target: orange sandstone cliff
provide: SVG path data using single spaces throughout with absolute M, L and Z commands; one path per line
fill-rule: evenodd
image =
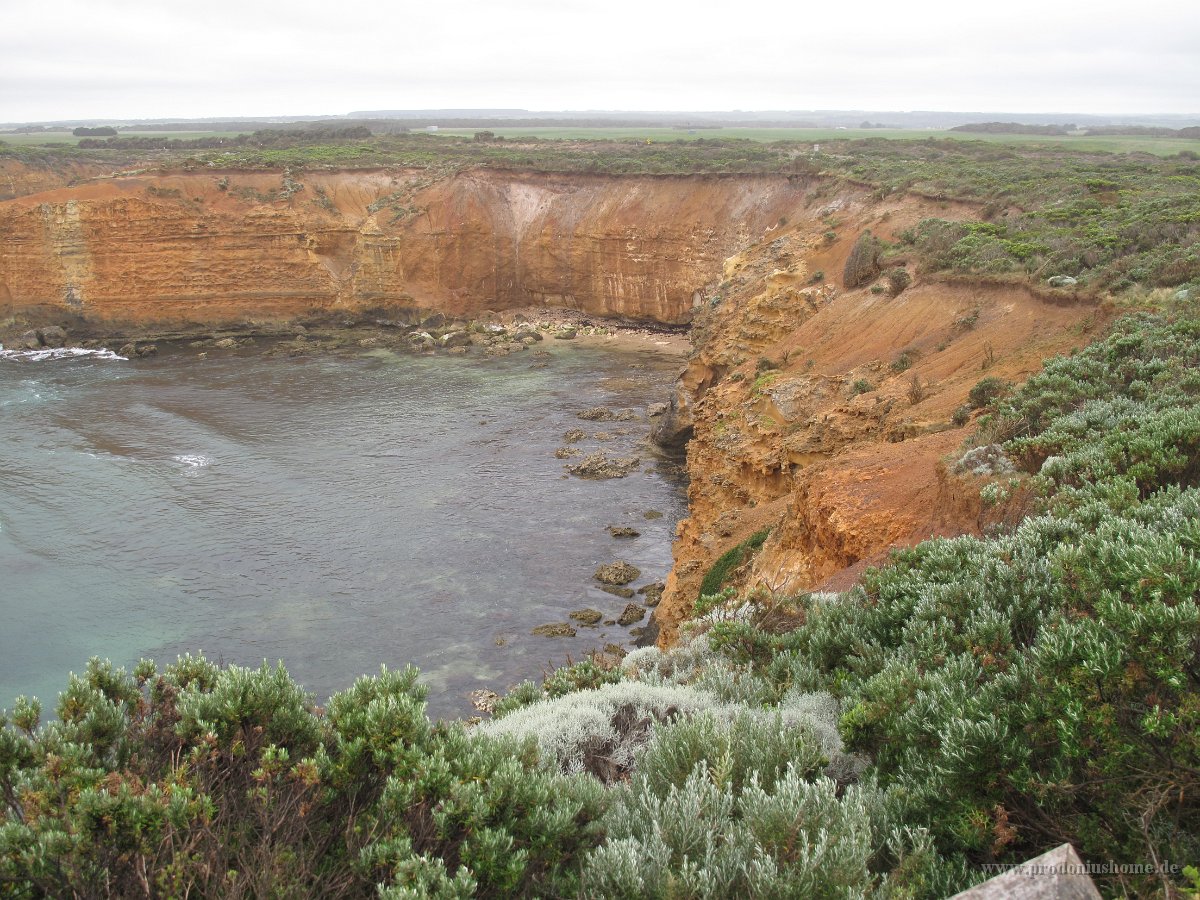
M 40 172 L 7 172 L 8 199 L 0 202 L 0 317 L 51 320 L 65 316 L 108 325 L 208 325 L 294 318 L 332 312 L 410 306 L 459 315 L 539 305 L 573 308 L 588 314 L 684 323 L 728 255 L 756 238 L 804 196 L 805 183 L 785 177 L 626 177 L 522 173 L 482 170 L 438 174 L 425 170 L 239 172 L 118 173 L 57 186 Z

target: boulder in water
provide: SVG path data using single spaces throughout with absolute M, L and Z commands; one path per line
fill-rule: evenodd
M 640 576 L 641 572 L 637 567 L 623 560 L 619 560 L 613 563 L 600 566 L 593 575 L 595 579 L 605 584 L 614 585 L 624 585 L 630 583 Z
M 665 589 L 665 584 L 661 581 L 657 581 L 639 588 L 637 593 L 643 596 L 643 604 L 650 607 L 656 606 L 661 600 L 662 594 Z
M 425 318 L 419 323 L 423 329 L 430 330 L 441 328 L 445 326 L 447 320 L 444 314 L 440 313 L 433 313 Z
M 577 633 L 575 629 L 566 623 L 553 623 L 537 626 L 532 629 L 532 634 L 539 636 L 554 637 L 575 637 Z
M 641 535 L 639 530 L 628 526 L 609 525 L 607 529 L 611 536 L 618 538 L 635 538 Z
M 576 414 L 578 418 L 588 421 L 607 421 L 613 419 L 614 416 L 612 411 L 603 407 L 595 407 L 581 411 Z
M 617 597 L 628 600 L 634 598 L 634 591 L 630 588 L 611 585 L 601 585 L 600 590 Z
M 568 473 L 584 478 L 602 479 L 623 478 L 640 465 L 640 458 L 635 456 L 631 457 L 608 457 L 604 452 L 597 452 L 586 455 L 581 462 L 566 466 Z
M 486 713 L 491 714 L 501 699 L 500 695 L 494 691 L 487 689 L 478 689 L 470 692 L 468 696 L 472 704 L 476 709 Z
M 444 335 L 441 339 L 442 346 L 448 348 L 469 346 L 472 342 L 471 334 L 466 331 L 453 331 Z
M 631 625 L 642 620 L 646 614 L 646 610 L 642 607 L 633 603 L 627 605 L 617 620 L 617 624 L 623 626 Z

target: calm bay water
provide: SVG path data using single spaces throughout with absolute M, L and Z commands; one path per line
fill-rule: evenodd
M 575 640 L 533 637 L 529 630 L 585 605 L 616 615 L 626 602 L 595 589 L 594 567 L 623 557 L 644 570 L 637 585 L 666 576 L 674 523 L 685 509 L 681 488 L 642 451 L 643 469 L 621 480 L 589 481 L 568 477 L 555 453 L 565 431 L 582 426 L 589 434 L 582 449 L 642 450 L 646 404 L 664 399 L 679 362 L 652 352 L 558 347 L 542 369 L 529 352 L 497 360 L 399 355 L 379 350 L 353 358 L 278 359 L 173 357 L 139 362 L 93 359 L 0 362 L 0 708 L 20 693 L 39 695 L 49 711 L 70 670 L 79 672 L 92 654 L 129 666 L 141 656 L 167 662 L 188 651 L 246 666 L 279 659 L 320 700 L 380 666 L 420 665 L 434 715 L 470 714 L 466 692 L 483 686 L 498 689 L 609 641 L 628 641 L 623 628 L 582 629 Z M 638 409 L 640 422 L 581 422 L 574 413 L 594 405 Z M 615 541 L 604 529 L 609 524 L 635 524 L 642 537 Z M 600 443 L 590 435 L 627 431 Z M 662 519 L 644 519 L 649 508 L 665 513 Z

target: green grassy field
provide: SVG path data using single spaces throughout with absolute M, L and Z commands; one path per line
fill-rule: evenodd
M 32 146 L 52 144 L 77 145 L 80 139 L 69 132 L 51 132 L 47 133 L 11 134 L 0 134 L 0 141 L 13 145 Z M 232 137 L 245 132 L 233 131 L 144 131 L 120 130 L 118 137 L 153 137 L 186 140 L 190 139 Z
M 510 128 L 496 127 L 488 129 L 505 138 L 644 140 L 657 143 L 684 140 L 741 138 L 764 142 L 781 141 L 821 142 L 835 140 L 878 138 L 917 140 L 929 138 L 982 141 L 1029 147 L 1065 147 L 1082 151 L 1131 152 L 1146 152 L 1168 157 L 1184 150 L 1200 152 L 1200 140 L 1133 136 L 1108 136 L 1084 137 L 983 134 L 927 129 L 768 128 L 677 129 L 673 128 L 575 128 L 565 127 L 543 128 Z M 442 129 L 437 134 L 448 136 L 471 136 L 480 129 Z

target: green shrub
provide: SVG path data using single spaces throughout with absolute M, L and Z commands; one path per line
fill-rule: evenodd
M 746 540 L 725 552 L 714 562 L 702 581 L 700 588 L 700 596 L 714 595 L 719 593 L 730 576 L 745 560 L 748 555 L 761 548 L 771 531 L 767 528 L 753 534 Z
M 907 348 L 901 352 L 889 366 L 891 371 L 898 374 L 908 370 L 912 367 L 920 357 L 920 352 L 915 348 Z
M 901 267 L 891 268 L 887 273 L 887 279 L 890 292 L 894 295 L 898 295 L 910 285 L 912 280 L 910 275 L 907 270 Z
M 855 288 L 869 283 L 880 273 L 879 259 L 882 249 L 881 242 L 867 230 L 857 240 L 847 258 L 843 271 L 843 282 L 846 288 Z
M 956 329 L 967 331 L 974 329 L 978 322 L 980 315 L 980 310 L 976 308 L 969 313 L 965 313 L 955 319 L 953 324 Z
M 981 380 L 972 387 L 968 394 L 968 404 L 973 409 L 981 409 L 991 404 L 1012 386 L 1009 383 L 1001 379 L 989 376 Z
M 169 896 L 367 896 L 380 884 L 394 884 L 393 896 L 439 884 L 494 895 L 577 892 L 582 855 L 596 845 L 603 798 L 595 782 L 562 776 L 545 767 L 532 747 L 469 737 L 460 726 L 430 725 L 414 669 L 361 679 L 349 690 L 331 698 L 323 715 L 282 668 L 217 668 L 201 658 L 185 657 L 159 674 L 146 662 L 133 675 L 94 659 L 59 699 L 59 720 L 38 729 L 35 704 L 19 700 L 12 716 L 0 716 L 0 882 L 20 896 L 96 895 L 141 897 L 148 891 Z

